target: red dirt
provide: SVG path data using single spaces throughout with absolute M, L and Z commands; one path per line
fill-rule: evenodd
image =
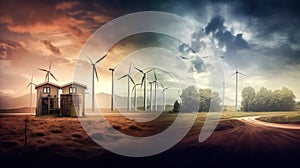
M 196 166 L 249 167 L 279 167 L 291 165 L 295 166 L 300 155 L 300 129 L 285 129 L 265 126 L 245 121 L 233 120 L 228 120 L 220 122 L 214 133 L 203 143 L 198 143 L 198 136 L 202 125 L 195 125 L 185 138 L 178 144 L 169 150 L 160 154 L 154 156 L 142 158 L 131 158 L 117 155 L 109 152 L 97 145 L 84 131 L 77 118 L 29 117 L 28 133 L 29 139 L 27 148 L 24 147 L 24 122 L 25 116 L 0 116 L 0 160 L 2 163 L 7 162 L 13 165 L 19 163 L 38 165 L 42 164 L 48 166 L 60 164 L 61 165 L 65 164 L 69 166 L 73 165 L 78 166 L 82 165 L 86 166 L 90 164 L 103 165 L 120 166 L 124 166 L 128 164 L 132 166 L 143 166 L 143 165 L 160 167 L 173 166 L 177 167 Z M 144 136 L 152 132 L 157 132 L 157 130 L 163 130 L 170 124 L 161 120 L 158 127 L 145 126 L 132 120 L 119 121 L 117 117 L 113 117 L 111 121 L 118 121 L 114 124 L 114 128 L 133 135 Z

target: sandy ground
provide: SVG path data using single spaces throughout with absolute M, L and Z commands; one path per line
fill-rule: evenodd
M 97 165 L 122 166 L 128 165 L 135 167 L 140 167 L 144 165 L 150 166 L 161 167 L 171 166 L 176 167 L 196 166 L 207 167 L 215 166 L 226 167 L 286 167 L 291 166 L 295 167 L 299 164 L 300 148 L 300 129 L 296 128 L 280 127 L 266 125 L 251 118 L 244 118 L 221 121 L 213 134 L 203 143 L 198 143 L 198 138 L 201 128 L 201 122 L 197 122 L 185 138 L 172 148 L 160 154 L 153 156 L 141 158 L 134 158 L 126 157 L 114 154 L 102 148 L 98 145 L 86 134 L 77 118 L 66 118 L 23 116 L 0 116 L 0 161 L 4 164 L 6 162 L 13 166 L 21 163 L 25 165 L 38 166 L 44 165 L 53 167 L 58 165 L 81 166 Z M 159 119 L 146 123 L 138 123 L 131 119 L 128 119 L 118 115 L 111 115 L 106 117 L 112 125 L 119 131 L 129 135 L 140 136 L 147 136 L 156 134 L 166 129 L 175 119 L 176 115 L 172 115 L 166 118 Z M 27 147 L 25 147 L 24 140 L 24 120 L 28 117 L 28 138 Z M 92 120 L 91 117 L 86 117 L 85 120 Z
M 246 122 L 253 125 L 254 126 L 256 125 L 260 125 L 270 127 L 286 129 L 300 129 L 300 125 L 294 124 L 282 124 L 266 122 L 260 121 L 258 120 L 256 120 L 262 116 L 253 116 L 251 117 L 247 117 L 235 118 L 235 119 L 243 121 L 241 122 Z

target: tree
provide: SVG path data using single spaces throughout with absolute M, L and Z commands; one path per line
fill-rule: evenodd
M 253 111 L 269 111 L 270 106 L 271 104 L 270 102 L 271 98 L 271 94 L 272 94 L 271 90 L 267 90 L 266 88 L 262 87 L 257 93 L 255 96 L 254 100 L 253 101 Z
M 243 110 L 246 111 L 253 111 L 253 104 L 255 97 L 255 89 L 249 86 L 247 87 L 245 87 L 242 91 L 242 97 L 243 99 L 241 103 L 243 107 Z
M 217 92 L 213 92 L 213 94 L 211 89 L 199 89 L 200 97 L 199 109 L 197 110 L 200 112 L 208 112 L 211 108 L 211 111 L 217 111 L 221 108 L 220 107 L 221 98 L 220 98 L 218 93 Z
M 293 92 L 294 91 L 289 90 L 288 88 L 284 87 L 280 90 L 271 91 L 263 87 L 255 94 L 255 90 L 251 87 L 247 87 L 243 89 L 242 94 L 243 99 L 242 102 L 242 106 L 243 104 L 244 111 L 287 111 L 294 110 L 295 106 L 295 96 Z
M 180 97 L 181 97 L 182 103 L 181 111 L 186 112 L 194 112 L 198 111 L 199 102 L 200 98 L 200 94 L 199 93 L 195 87 L 196 86 L 190 86 L 184 89 L 183 89 L 182 93 Z
M 278 110 L 283 110 L 281 111 L 290 110 L 294 110 L 295 104 L 296 103 L 294 99 L 296 98 L 293 92 L 294 91 L 292 91 L 285 87 L 284 86 L 281 90 L 277 90 L 273 92 L 273 101 L 274 99 L 273 106 L 278 108 L 277 109 Z M 276 109 L 272 109 L 275 110 L 277 110 Z
M 209 111 L 209 109 L 211 101 L 212 94 L 210 89 L 199 89 L 200 95 L 200 100 L 199 107 L 198 111 L 201 112 L 205 111 Z
M 174 104 L 173 109 L 172 111 L 175 112 L 179 112 L 180 110 L 180 104 L 177 99 Z

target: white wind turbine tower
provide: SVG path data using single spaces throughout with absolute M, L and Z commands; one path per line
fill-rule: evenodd
M 100 58 L 95 62 L 93 62 L 87 55 L 87 57 L 91 64 L 93 69 L 92 72 L 92 110 L 93 112 L 95 108 L 95 104 L 94 100 L 95 98 L 94 83 L 94 76 L 95 74 L 98 82 L 99 80 L 99 78 L 98 77 L 96 65 L 108 55 L 106 54 Z
M 157 91 L 158 81 L 157 76 L 155 70 L 153 71 L 155 80 L 153 81 L 154 83 L 154 92 L 155 106 L 155 111 L 157 111 Z
M 156 83 L 154 81 L 150 81 L 152 82 L 149 82 L 150 86 L 150 111 L 154 110 L 153 109 L 152 106 L 152 102 L 153 98 L 152 97 L 153 92 L 152 89 L 152 84 Z
M 152 99 L 153 101 L 153 95 L 152 97 L 153 93 L 153 89 L 152 91 L 153 87 L 153 83 L 154 85 L 154 97 L 155 107 L 155 111 L 157 111 L 157 87 L 158 83 L 156 82 L 158 82 L 155 70 L 153 70 L 154 78 L 154 80 L 150 82 L 149 81 L 150 87 L 150 111 L 154 110 L 153 109 L 152 105 L 153 107 L 152 101 L 153 103 Z
M 238 111 L 238 74 L 244 75 L 244 76 L 248 77 L 248 76 L 244 74 L 237 70 L 237 68 L 235 65 L 236 72 L 235 72 L 230 76 L 231 78 L 234 74 L 236 77 L 236 97 L 235 106 L 235 110 Z
M 134 90 L 134 109 L 136 112 L 137 108 L 137 91 L 136 90 L 137 86 L 142 85 L 141 83 L 134 83 L 134 85 L 132 91 L 133 92 Z
M 108 69 L 112 71 L 112 86 L 111 101 L 111 111 L 114 111 L 114 72 L 116 68 L 117 68 L 119 64 L 113 68 L 110 68 Z
M 166 92 L 165 91 L 170 88 L 168 87 L 163 87 L 165 86 L 161 83 L 160 82 L 162 89 L 163 103 L 163 111 L 165 111 L 166 103 Z
M 134 83 L 135 83 L 132 78 L 130 74 L 131 70 L 131 65 L 130 63 L 128 74 L 126 74 L 122 76 L 119 78 L 117 79 L 119 80 L 123 78 L 128 77 L 128 90 L 127 105 L 127 110 L 130 111 L 131 110 L 131 106 L 130 93 L 130 81 Z
M 147 90 L 146 88 L 147 84 L 147 73 L 148 73 L 156 68 L 153 68 L 145 72 L 142 70 L 138 68 L 134 67 L 135 69 L 139 71 L 139 72 L 143 74 L 142 80 L 141 84 L 144 84 L 144 110 L 147 111 L 147 92 L 146 94 Z
M 52 63 L 51 61 L 48 69 L 47 71 L 47 69 L 39 68 L 39 70 L 46 72 L 45 81 L 46 83 L 46 81 L 49 82 L 50 76 L 50 75 L 57 81 L 58 81 L 51 71 L 51 67 Z
M 30 85 L 30 111 L 32 111 L 32 85 L 36 85 L 33 83 L 33 75 L 32 75 L 30 83 L 26 86 L 27 89 Z

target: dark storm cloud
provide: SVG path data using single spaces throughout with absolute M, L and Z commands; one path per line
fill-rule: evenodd
M 243 34 L 241 33 L 237 34 L 236 36 L 232 34 L 232 32 L 226 29 L 228 28 L 224 25 L 225 19 L 221 16 L 216 16 L 212 18 L 205 28 L 205 32 L 207 35 L 212 34 L 213 38 L 218 40 L 218 44 L 221 48 L 225 46 L 226 46 L 227 52 L 231 52 L 236 50 L 245 49 L 249 47 L 249 46 L 246 40 L 242 38 Z
M 296 43 L 294 42 L 300 43 L 295 39 L 299 39 L 300 35 L 299 33 L 300 19 L 300 12 L 299 8 L 300 4 L 300 1 L 288 0 L 283 1 L 279 0 L 268 0 L 264 1 L 256 0 L 246 1 L 236 1 L 232 2 L 233 8 L 232 14 L 240 17 L 241 18 L 245 18 L 249 20 L 248 26 L 252 28 L 256 31 L 258 38 L 272 38 L 272 34 L 278 34 L 282 36 L 286 36 L 289 43 Z
M 212 33 L 215 34 L 217 32 L 225 30 L 226 27 L 224 25 L 225 19 L 221 16 L 216 16 L 212 18 L 205 28 L 205 33 L 208 34 Z
M 46 47 L 46 48 L 52 52 L 53 54 L 57 55 L 61 55 L 60 49 L 54 46 L 51 42 L 52 41 L 47 40 L 43 40 L 42 42 Z
M 205 72 L 206 68 L 205 70 L 205 66 L 203 62 L 200 57 L 193 57 L 195 58 L 191 61 L 192 65 L 191 69 L 194 71 L 196 71 L 198 73 Z

